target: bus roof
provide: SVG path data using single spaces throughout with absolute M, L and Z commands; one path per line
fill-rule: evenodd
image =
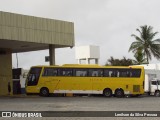
M 101 66 L 97 64 L 65 64 L 61 66 L 57 65 L 53 65 L 51 66 L 47 65 L 43 65 L 31 66 L 34 67 L 51 67 L 66 68 L 141 68 L 141 69 L 145 67 L 141 66 Z

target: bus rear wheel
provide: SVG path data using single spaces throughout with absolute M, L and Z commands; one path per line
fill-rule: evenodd
M 156 91 L 155 94 L 156 97 L 160 97 L 160 91 Z
M 115 94 L 116 97 L 120 98 L 124 97 L 124 93 L 123 89 L 116 89 Z
M 45 97 L 49 96 L 49 92 L 48 88 L 41 88 L 40 92 L 40 96 L 44 96 Z
M 103 95 L 106 97 L 111 97 L 112 95 L 112 90 L 108 88 L 107 88 L 103 90 Z

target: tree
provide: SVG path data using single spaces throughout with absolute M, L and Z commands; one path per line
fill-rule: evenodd
M 135 38 L 136 42 L 135 40 L 131 45 L 129 49 L 129 53 L 131 51 L 136 54 L 138 51 L 138 49 L 141 49 L 142 50 L 142 54 L 146 57 L 147 61 L 148 64 L 150 59 L 151 61 L 152 57 L 152 54 L 156 59 L 160 59 L 160 39 L 157 39 L 153 40 L 155 36 L 155 34 L 156 36 L 158 32 L 152 32 L 153 28 L 153 27 L 145 25 L 144 26 L 140 26 L 140 29 L 136 29 L 136 31 L 138 31 L 140 35 L 141 36 L 138 36 L 134 34 L 130 35 Z
M 106 65 L 119 66 L 126 66 L 133 65 L 132 60 L 133 59 L 126 59 L 124 56 L 123 59 L 114 59 L 111 55 L 110 59 L 108 59 L 106 64 L 104 65 L 108 66 Z
M 133 60 L 133 64 L 138 65 L 142 64 L 146 64 L 147 62 L 147 60 L 148 59 L 144 58 L 143 52 L 142 54 L 142 49 L 139 48 L 135 54 L 135 56 L 134 54 L 135 60 Z

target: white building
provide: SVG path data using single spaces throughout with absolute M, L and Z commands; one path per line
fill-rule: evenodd
M 151 91 L 151 85 L 150 81 L 154 79 L 155 78 L 156 78 L 160 79 L 160 64 L 144 64 L 146 65 L 141 65 L 139 66 L 144 66 L 145 72 L 145 86 L 144 84 L 145 88 L 144 86 L 144 91 L 147 92 Z
M 100 51 L 99 46 L 96 46 L 90 45 L 88 46 L 80 46 L 75 48 L 76 56 L 75 54 L 77 61 L 78 59 L 78 64 L 81 64 L 81 61 L 84 60 L 86 61 L 86 64 L 90 64 L 90 60 L 95 60 L 95 64 L 99 64 L 98 63 L 100 56 Z
M 140 66 L 144 66 L 144 69 L 147 70 L 160 70 L 160 63 L 158 64 L 144 64 Z
M 160 79 L 160 63 L 158 64 L 148 64 L 142 65 L 140 66 L 144 66 L 145 72 L 145 78 L 149 80 L 153 80 L 151 79 L 156 78 Z

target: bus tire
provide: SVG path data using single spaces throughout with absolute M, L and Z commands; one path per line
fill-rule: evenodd
M 41 88 L 40 91 L 40 96 L 44 96 L 45 97 L 49 96 L 49 92 L 48 88 Z
M 124 93 L 123 89 L 119 88 L 121 89 L 116 89 L 115 91 L 115 95 L 116 97 L 120 98 L 124 97 Z
M 154 92 L 156 93 L 154 94 L 157 98 L 158 97 L 160 96 L 160 91 L 158 90 Z
M 103 95 L 106 97 L 111 97 L 112 95 L 112 90 L 109 88 L 105 88 L 103 91 Z

